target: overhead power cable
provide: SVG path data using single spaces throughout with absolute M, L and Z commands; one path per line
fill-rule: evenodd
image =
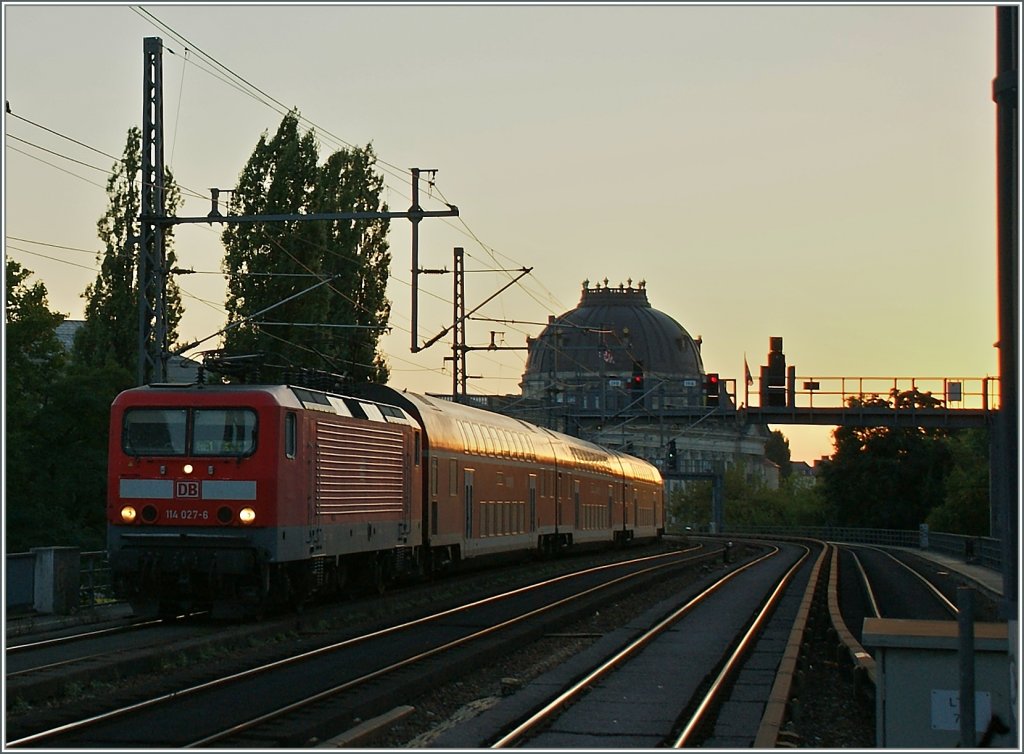
M 6 148 L 49 166 L 59 171 L 104 190 L 107 189 L 105 185 L 97 183 L 89 179 L 30 153 L 8 144 Z
M 57 257 L 43 254 L 7 244 L 5 250 L 15 251 L 46 259 L 79 268 L 88 270 L 92 272 L 98 271 L 96 267 L 90 267 Z
M 63 134 L 12 112 L 8 100 L 6 113 L 14 119 L 20 120 L 50 133 L 54 135 L 116 161 L 120 161 L 122 159 L 77 140 Z

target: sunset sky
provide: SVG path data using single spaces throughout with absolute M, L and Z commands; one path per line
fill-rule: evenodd
M 409 168 L 437 169 L 436 187 L 421 186 L 424 209 L 458 205 L 461 217 L 424 220 L 420 226 L 420 266 L 451 269 L 453 246 L 465 247 L 470 271 L 533 267 L 532 274 L 481 310 L 481 316 L 515 323 L 473 321 L 467 328 L 469 345 L 487 345 L 492 329 L 504 345 L 521 346 L 548 320 L 577 306 L 582 281 L 646 282 L 650 302 L 702 338 L 704 367 L 742 384 L 744 356 L 756 375 L 772 336 L 784 336 L 787 358 L 801 376 L 982 377 L 997 374 L 995 283 L 995 6 L 469 5 L 5 5 L 3 10 L 5 123 L 4 250 L 47 285 L 51 307 L 74 318 L 83 317 L 82 291 L 96 277 L 96 223 L 106 208 L 105 174 L 122 151 L 128 129 L 141 123 L 143 38 L 164 39 L 165 156 L 181 186 L 205 197 L 210 187 L 232 188 L 262 132 L 273 132 L 290 106 L 315 125 L 323 158 L 340 145 L 373 144 L 387 183 L 386 200 L 395 211 L 410 207 Z M 396 219 L 391 226 L 393 329 L 383 340 L 395 387 L 444 393 L 451 388 L 449 339 L 415 355 L 410 352 L 410 224 Z M 186 295 L 182 339 L 202 339 L 225 325 L 220 228 L 196 224 L 175 230 L 179 265 L 202 273 L 178 279 Z M 473 393 L 518 393 L 525 352 L 470 353 Z M 451 325 L 451 276 L 421 276 L 418 343 Z M 831 451 L 828 428 L 779 427 L 790 439 L 794 458 L 810 461 Z M 510 280 L 506 271 L 468 275 L 466 301 L 472 308 Z M 182 215 L 206 215 L 210 200 L 188 196 Z

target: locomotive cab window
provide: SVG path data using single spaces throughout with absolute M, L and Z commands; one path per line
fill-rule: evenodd
M 130 409 L 124 413 L 122 447 L 126 454 L 137 456 L 180 456 L 188 454 L 203 456 L 247 456 L 255 451 L 257 432 L 257 420 L 254 410 L 237 408 L 220 409 Z
M 297 415 L 293 412 L 287 412 L 285 420 L 285 453 L 287 458 L 295 459 L 297 450 Z
M 255 450 L 256 436 L 256 416 L 254 411 L 246 409 L 195 409 L 192 437 L 193 443 L 192 452 L 197 455 L 230 456 L 243 456 L 251 454 Z
M 132 409 L 125 413 L 123 423 L 122 445 L 125 453 L 132 456 L 153 455 L 185 455 L 187 410 L 183 409 Z

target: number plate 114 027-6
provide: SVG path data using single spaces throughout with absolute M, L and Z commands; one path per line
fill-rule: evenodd
M 208 520 L 210 516 L 209 511 L 197 509 L 169 509 L 165 511 L 165 518 L 169 520 Z

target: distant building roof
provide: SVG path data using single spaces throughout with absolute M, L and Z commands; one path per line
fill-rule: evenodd
M 74 339 L 77 332 L 84 324 L 84 320 L 76 320 L 66 319 L 58 325 L 56 329 L 56 334 L 58 339 L 64 348 L 65 352 L 71 353 L 74 343 Z
M 674 318 L 650 305 L 644 280 L 635 288 L 630 280 L 628 286 L 590 285 L 589 281 L 584 281 L 580 303 L 576 308 L 556 318 L 552 317 L 548 325 L 537 338 L 528 340 L 529 350 L 524 377 L 526 382 L 554 373 L 578 371 L 595 376 L 613 372 L 631 373 L 634 362 L 640 362 L 647 373 L 699 379 L 704 373 L 699 344 Z
M 814 470 L 810 465 L 803 461 L 793 461 L 790 463 L 791 473 L 798 474 L 804 476 L 814 476 Z
M 168 361 L 167 374 L 167 382 L 184 382 L 191 383 L 196 382 L 200 364 L 186 357 L 176 355 L 170 357 Z M 67 319 L 56 327 L 56 336 L 68 354 L 72 351 L 76 334 L 85 324 L 85 320 L 73 320 Z

